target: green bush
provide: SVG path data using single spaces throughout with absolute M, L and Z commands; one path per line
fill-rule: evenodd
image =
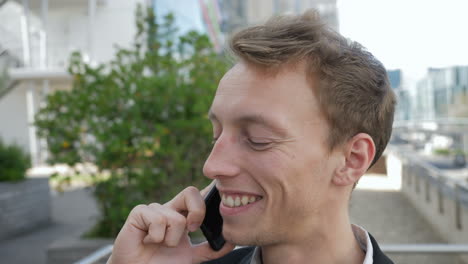
M 442 148 L 436 148 L 438 149 L 434 149 L 433 152 L 436 155 L 447 156 L 451 154 L 451 150 L 450 149 Z
M 161 24 L 157 24 L 152 10 L 138 6 L 137 11 L 137 33 L 133 47 L 129 49 L 118 48 L 115 58 L 109 63 L 93 67 L 83 61 L 80 53 L 73 53 L 68 71 L 74 76 L 72 91 L 58 91 L 48 97 L 46 106 L 39 111 L 36 117 L 36 123 L 39 135 L 47 140 L 50 156 L 49 163 L 64 163 L 71 165 L 88 162 L 93 163 L 99 168 L 95 178 L 102 172 L 111 176 L 106 180 L 97 181 L 95 192 L 102 217 L 89 235 L 103 237 L 115 237 L 132 208 L 139 203 L 165 202 L 187 185 L 206 186 L 207 180 L 202 174 L 202 167 L 211 147 L 211 126 L 206 116 L 218 82 L 228 67 L 227 62 L 215 53 L 207 36 L 192 32 L 176 38 L 172 15 L 168 15 Z
M 466 153 L 461 149 L 453 149 L 441 148 L 437 148 L 433 150 L 433 153 L 436 155 L 444 156 L 455 155 L 466 155 Z
M 19 181 L 25 179 L 26 170 L 30 167 L 30 159 L 28 155 L 18 146 L 14 145 L 8 145 L 4 144 L 2 140 L 0 140 L 0 182 L 5 181 Z

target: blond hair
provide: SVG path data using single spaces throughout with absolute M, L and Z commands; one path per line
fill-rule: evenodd
M 307 74 L 318 76 L 320 81 L 314 85 L 314 93 L 318 96 L 323 114 L 331 126 L 331 132 L 328 139 L 331 150 L 345 142 L 358 133 L 362 132 L 371 135 L 376 147 L 376 153 L 372 165 L 376 162 L 383 152 L 390 138 L 396 101 L 394 93 L 390 86 L 385 68 L 375 57 L 358 43 L 346 39 L 326 26 L 320 19 L 316 10 L 309 10 L 302 15 L 296 16 L 284 16 L 274 17 L 262 25 L 250 27 L 235 34 L 230 40 L 230 49 L 237 57 L 246 62 L 259 67 L 272 70 L 279 69 L 287 64 L 305 62 L 307 66 Z

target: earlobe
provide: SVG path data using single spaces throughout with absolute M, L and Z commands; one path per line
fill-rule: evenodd
M 375 153 L 375 145 L 371 137 L 367 134 L 363 133 L 360 133 L 355 136 L 349 140 L 345 146 L 344 153 L 344 160 L 337 169 L 333 178 L 333 183 L 340 186 L 354 185 L 367 170 L 371 163 L 374 157 Z
M 336 169 L 332 179 L 333 184 L 334 184 L 338 186 L 344 186 L 349 185 L 350 180 L 347 166 L 346 165 L 346 161 L 345 159 L 341 159 L 340 162 L 339 166 Z
M 352 184 L 353 182 L 352 180 L 347 173 L 344 173 L 340 174 L 335 174 L 332 180 L 333 183 L 338 186 L 346 186 Z

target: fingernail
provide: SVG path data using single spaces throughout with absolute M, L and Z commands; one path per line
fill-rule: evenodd
M 199 226 L 198 224 L 194 223 L 193 223 L 189 225 L 189 231 L 193 232 L 197 230 Z

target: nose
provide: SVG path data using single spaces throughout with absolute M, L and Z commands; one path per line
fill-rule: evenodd
M 216 141 L 209 156 L 205 162 L 203 169 L 203 172 L 205 176 L 211 179 L 217 179 L 225 177 L 231 177 L 239 174 L 240 168 L 237 163 L 238 163 L 238 149 L 236 144 L 237 140 L 229 139 L 227 135 L 223 134 Z

